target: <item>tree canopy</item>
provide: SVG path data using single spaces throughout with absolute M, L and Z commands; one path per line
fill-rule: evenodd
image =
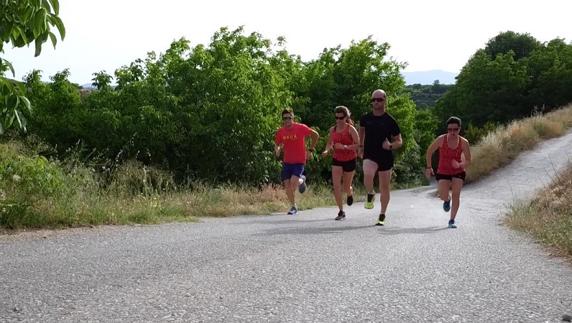
M 537 111 L 549 111 L 572 101 L 572 45 L 558 39 L 545 43 L 540 43 L 528 34 L 520 34 L 512 32 L 504 32 L 489 40 L 485 48 L 477 50 L 462 69 L 457 78 L 457 83 L 438 101 L 436 111 L 441 121 L 452 115 L 456 115 L 479 127 L 484 126 L 487 122 L 504 123 L 514 119 L 528 116 Z
M 97 90 L 81 97 L 76 86 L 68 81 L 66 71 L 55 74 L 50 84 L 41 84 L 37 70 L 28 76 L 27 83 L 31 100 L 38 107 L 30 119 L 33 132 L 60 149 L 60 153 L 79 142 L 87 153 L 94 150 L 111 160 L 137 159 L 142 162 L 170 170 L 181 180 L 189 178 L 216 181 L 251 182 L 260 183 L 278 180 L 279 163 L 273 156 L 273 136 L 281 122 L 280 113 L 284 107 L 292 106 L 299 120 L 318 130 L 325 144 L 328 128 L 334 124 L 333 109 L 338 105 L 348 105 L 355 121 L 371 109 L 369 99 L 373 89 L 382 88 L 388 93 L 390 113 L 398 120 L 406 143 L 398 160 L 404 166 L 419 161 L 420 147 L 416 140 L 422 136 L 414 133 L 416 112 L 400 74 L 401 64 L 386 58 L 388 44 L 375 42 L 369 38 L 351 43 L 347 48 L 338 47 L 326 49 L 314 60 L 306 62 L 286 51 L 283 37 L 271 42 L 257 33 L 246 34 L 242 28 L 232 30 L 222 28 L 213 35 L 210 44 L 193 46 L 185 39 L 176 40 L 163 54 L 152 53 L 117 69 L 113 76 L 103 71 L 94 73 L 93 83 Z M 307 166 L 314 173 L 329 172 L 329 162 L 314 160 Z M 398 167 L 398 178 L 406 178 L 407 169 Z
M 65 28 L 59 16 L 59 0 L 1 0 L 0 5 L 0 134 L 13 125 L 15 120 L 21 129 L 26 130 L 26 119 L 23 113 L 31 111 L 31 104 L 24 94 L 22 85 L 5 77 L 5 74 L 9 69 L 14 77 L 15 72 L 10 62 L 1 56 L 4 51 L 4 45 L 9 43 L 16 47 L 24 47 L 34 42 L 36 56 L 40 55 L 43 44 L 49 39 L 54 47 L 57 42 L 57 36 L 52 32 L 53 28 L 57 29 L 62 40 L 65 36 Z

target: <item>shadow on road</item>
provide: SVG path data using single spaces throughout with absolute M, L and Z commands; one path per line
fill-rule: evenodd
M 260 236 L 285 235 L 298 234 L 330 234 L 341 233 L 345 231 L 365 229 L 369 228 L 373 230 L 374 226 L 369 225 L 367 226 L 349 226 L 341 227 L 343 226 L 335 227 L 299 227 L 279 228 L 267 230 L 263 233 L 254 234 Z
M 420 234 L 435 233 L 439 231 L 446 230 L 451 230 L 447 227 L 443 226 L 438 227 L 434 226 L 433 227 L 417 228 L 402 228 L 396 227 L 398 228 L 390 227 L 384 227 L 380 228 L 379 233 L 385 235 L 411 234 Z
M 342 233 L 346 231 L 359 230 L 365 229 L 376 230 L 381 234 L 386 235 L 411 234 L 422 234 L 435 233 L 442 230 L 448 230 L 448 227 L 437 227 L 415 228 L 398 228 L 378 227 L 374 225 L 368 225 L 364 226 L 339 226 L 331 227 L 333 226 L 323 227 L 300 227 L 278 228 L 267 230 L 264 233 L 253 234 L 259 236 L 286 235 L 307 234 L 331 234 Z
M 243 223 L 238 223 L 241 224 L 245 225 L 260 224 L 292 224 L 301 223 L 322 222 L 332 222 L 333 220 L 329 218 L 327 219 L 305 219 L 298 217 L 292 217 L 292 218 L 281 220 L 276 220 L 273 218 L 266 218 L 262 220 L 251 221 Z

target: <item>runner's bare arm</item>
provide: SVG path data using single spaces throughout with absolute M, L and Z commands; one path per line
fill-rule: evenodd
M 330 127 L 328 141 L 326 145 L 325 149 L 322 153 L 322 157 L 324 157 L 328 155 L 333 149 L 332 134 L 334 127 L 332 127 L 331 129 Z
M 274 152 L 276 157 L 279 158 L 283 147 L 283 144 L 279 144 L 275 143 Z
M 442 142 L 442 136 L 439 136 L 433 141 L 427 149 L 426 154 L 426 167 L 425 171 L 426 177 L 430 178 L 429 177 L 434 175 L 434 173 L 432 167 L 432 156 L 434 152 L 438 149 Z
M 470 146 L 468 140 L 464 138 L 462 138 L 463 147 L 462 147 L 464 158 L 464 159 L 461 166 L 465 169 L 471 164 L 471 159 Z
M 314 152 L 319 139 L 319 133 L 313 129 L 310 128 L 310 135 L 311 141 L 309 150 Z
M 359 148 L 360 142 L 359 135 L 356 129 L 351 124 L 350 126 L 350 134 L 352 138 L 354 144 L 346 146 L 348 147 L 346 148 L 352 150 L 356 150 Z
M 390 145 L 386 148 L 387 147 L 383 147 L 389 150 L 394 150 L 400 148 L 403 144 L 403 142 L 401 134 L 399 134 L 395 136 L 392 136 L 392 141 L 387 143 Z

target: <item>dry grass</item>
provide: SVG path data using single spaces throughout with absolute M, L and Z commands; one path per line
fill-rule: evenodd
M 493 171 L 507 164 L 522 152 L 533 148 L 540 141 L 560 136 L 566 132 L 572 125 L 572 104 L 561 109 L 542 115 L 539 114 L 532 117 L 512 122 L 508 126 L 501 127 L 485 136 L 471 151 L 473 161 L 467 170 L 467 182 L 472 182 L 489 174 Z
M 512 211 L 506 219 L 506 223 L 512 228 L 529 233 L 541 242 L 551 248 L 555 254 L 567 257 L 572 260 L 572 163 L 567 169 L 556 178 L 551 185 L 537 195 L 531 202 L 514 206 Z
M 52 228 L 75 227 L 108 224 L 131 224 L 136 223 L 151 224 L 178 221 L 196 221 L 196 217 L 220 217 L 242 215 L 262 215 L 276 212 L 285 213 L 289 207 L 285 191 L 279 186 L 269 185 L 260 189 L 234 186 L 214 187 L 206 185 L 198 185 L 192 189 L 177 191 L 138 195 L 118 194 L 114 186 L 113 191 L 76 190 L 74 194 L 57 199 L 49 198 L 39 198 L 25 203 L 10 203 L 4 191 L 0 190 L 0 214 L 0 227 L 11 230 L 30 228 Z M 324 206 L 331 206 L 334 202 L 330 188 L 322 185 L 309 185 L 307 190 L 303 195 L 297 194 L 298 208 L 303 209 Z
M 222 216 L 256 214 L 268 214 L 274 212 L 286 212 L 289 206 L 285 192 L 280 186 L 268 185 L 260 189 L 245 187 L 229 186 L 214 188 L 206 186 L 192 188 L 193 190 L 183 194 L 178 194 L 172 198 L 179 200 L 184 205 L 185 213 L 191 216 Z M 333 198 L 328 188 L 318 185 L 309 185 L 307 191 L 302 195 L 297 194 L 297 200 L 298 204 L 301 209 L 323 206 L 332 204 Z
M 289 207 L 284 189 L 280 186 L 268 185 L 259 188 L 233 185 L 216 186 L 194 182 L 186 186 L 177 186 L 169 174 L 130 160 L 111 170 L 105 178 L 93 168 L 74 159 L 61 161 L 45 159 L 21 142 L 9 141 L 0 144 L 0 228 L 15 230 L 31 228 L 64 228 L 107 224 L 158 223 L 174 221 L 193 221 L 198 217 L 207 216 L 216 217 L 251 214 L 270 214 L 276 212 L 285 213 Z M 304 195 L 297 193 L 298 207 L 302 209 L 334 205 L 334 200 L 330 185 L 310 183 Z

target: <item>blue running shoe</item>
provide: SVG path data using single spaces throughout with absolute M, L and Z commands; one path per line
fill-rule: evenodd
M 451 206 L 450 205 L 451 201 L 450 199 L 447 201 L 443 202 L 443 210 L 446 212 L 450 211 Z
M 299 180 L 300 182 L 299 187 L 298 189 L 300 193 L 304 193 L 306 189 L 307 188 L 305 183 L 306 179 L 307 178 L 303 175 L 301 175 Z
M 452 220 L 449 220 L 448 224 L 448 228 L 457 228 L 457 227 L 454 220 L 450 219 Z

